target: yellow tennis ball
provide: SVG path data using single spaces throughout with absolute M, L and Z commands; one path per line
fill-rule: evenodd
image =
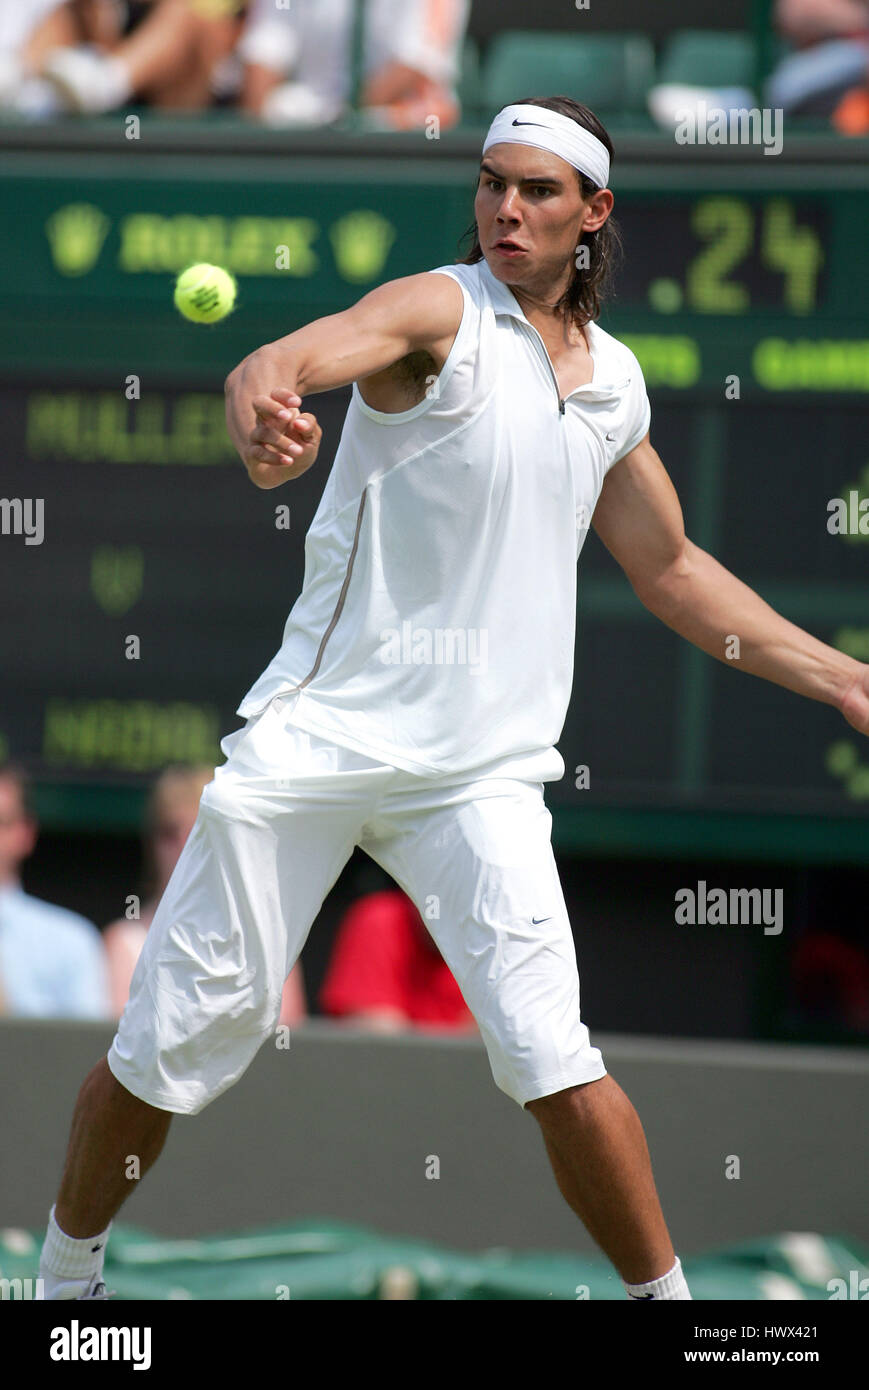
M 205 263 L 198 263 L 184 270 L 177 278 L 174 294 L 174 303 L 182 315 L 192 322 L 201 323 L 213 323 L 222 319 L 233 309 L 237 291 L 236 281 L 232 275 L 221 267 Z

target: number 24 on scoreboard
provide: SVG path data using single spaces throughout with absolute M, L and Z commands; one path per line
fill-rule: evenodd
M 780 197 L 766 201 L 759 210 L 759 237 L 758 241 L 755 210 L 746 199 L 719 195 L 697 201 L 691 208 L 691 231 L 709 244 L 688 263 L 685 288 L 686 308 L 700 313 L 737 314 L 750 311 L 750 285 L 726 277 L 757 250 L 762 268 L 782 275 L 782 302 L 787 311 L 798 314 L 810 313 L 817 307 L 818 277 L 825 257 L 818 228 L 796 222 L 793 203 Z M 749 283 L 756 277 L 749 270 Z

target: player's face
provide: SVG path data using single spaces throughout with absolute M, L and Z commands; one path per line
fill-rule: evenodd
M 528 146 L 506 143 L 490 146 L 482 162 L 474 209 L 481 248 L 491 270 L 504 284 L 540 288 L 570 279 L 582 230 L 594 231 L 605 221 L 612 203 L 612 194 L 597 194 L 587 202 L 582 199 L 576 170 L 558 155 Z

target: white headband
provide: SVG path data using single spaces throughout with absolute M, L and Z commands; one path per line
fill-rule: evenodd
M 483 149 L 484 156 L 490 146 L 501 143 L 516 143 L 534 146 L 551 152 L 561 157 L 601 188 L 607 188 L 610 164 L 608 151 L 601 141 L 571 118 L 546 108 L 533 105 L 514 104 L 503 108 L 494 119 L 485 138 Z

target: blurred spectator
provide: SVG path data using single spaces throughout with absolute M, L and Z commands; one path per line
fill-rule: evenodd
M 317 125 L 335 121 L 353 106 L 354 41 L 357 23 L 361 25 L 361 84 L 355 103 L 383 124 L 397 128 L 421 127 L 433 115 L 445 129 L 459 120 L 460 110 L 455 88 L 460 74 L 462 46 L 469 13 L 469 0 L 294 0 L 290 9 L 276 9 L 275 0 L 254 0 L 238 51 L 245 66 L 242 108 L 271 125 Z
M 795 49 L 782 59 L 764 84 L 763 106 L 790 115 L 827 117 L 840 133 L 859 135 L 869 132 L 869 0 L 776 0 L 773 19 L 777 34 Z M 655 85 L 648 94 L 648 107 L 657 124 L 672 130 L 689 110 L 698 114 L 749 109 L 761 105 L 758 96 L 747 87 L 716 88 L 670 83 Z
M 213 772 L 209 766 L 191 767 L 177 765 L 166 769 L 157 779 L 151 791 L 145 815 L 144 843 L 147 899 L 142 903 L 137 919 L 119 918 L 106 927 L 103 936 L 109 967 L 112 1015 L 119 1018 L 126 1004 L 133 973 L 157 907 L 196 819 L 202 790 L 212 780 Z M 301 965 L 297 962 L 284 987 L 280 1023 L 294 1026 L 305 1017 L 306 1011 Z
M 28 112 L 35 105 L 39 109 L 41 92 L 42 106 L 57 110 L 58 103 L 49 90 L 46 97 L 46 84 L 35 80 L 41 58 L 48 48 L 75 41 L 75 30 L 65 4 L 57 0 L 0 0 L 0 109 Z
M 869 953 L 863 945 L 848 940 L 841 934 L 831 931 L 814 929 L 802 936 L 793 955 L 791 971 L 795 1001 L 804 1021 L 814 1025 L 819 1022 L 834 1025 L 846 1031 L 869 1034 Z
M 211 107 L 242 29 L 248 0 L 66 0 L 62 5 L 53 7 L 29 37 L 25 58 L 29 79 L 25 88 L 0 96 L 0 102 L 26 114 L 50 115 L 60 111 L 94 114 L 115 110 L 126 102 L 144 103 L 163 110 L 192 111 Z
M 323 1013 L 379 1031 L 390 1032 L 411 1028 L 476 1032 L 476 1023 L 453 977 L 413 902 L 399 889 L 391 889 L 365 895 L 351 906 L 339 925 L 327 973 L 318 999 Z
M 864 0 L 775 0 L 774 23 L 779 33 L 797 46 L 809 45 L 828 38 L 857 35 L 869 31 L 869 8 Z
M 33 851 L 37 837 L 37 824 L 29 802 L 29 782 L 24 771 L 9 763 L 0 765 L 0 1001 L 0 1011 L 10 1015 L 39 1017 L 104 1019 L 109 1017 L 106 968 L 99 934 L 94 925 L 78 914 L 42 901 L 24 892 L 18 876 L 21 864 Z
M 766 90 L 766 102 L 788 113 L 829 117 L 835 128 L 846 134 L 863 134 L 869 131 L 869 4 L 861 0 L 777 0 L 773 18 L 779 34 L 795 46 L 796 51 L 787 56 L 770 76 Z

